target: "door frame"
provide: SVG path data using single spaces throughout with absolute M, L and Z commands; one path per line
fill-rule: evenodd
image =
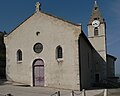
M 38 67 L 43 66 L 44 67 L 44 61 L 42 59 L 36 59 L 33 61 L 33 64 L 32 64 L 32 75 L 33 75 L 32 81 L 33 80 L 33 86 L 35 86 L 35 67 L 38 66 Z M 35 66 L 34 64 L 36 63 L 36 61 L 41 60 L 43 62 L 43 65 L 37 65 Z M 44 86 L 44 83 L 43 86 Z M 41 86 L 41 87 L 43 87 Z M 44 80 L 45 80 L 45 79 Z M 45 82 L 45 81 L 44 81 Z

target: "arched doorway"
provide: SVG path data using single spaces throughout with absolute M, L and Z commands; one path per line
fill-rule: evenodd
M 36 59 L 33 63 L 33 86 L 44 86 L 44 63 L 42 59 Z

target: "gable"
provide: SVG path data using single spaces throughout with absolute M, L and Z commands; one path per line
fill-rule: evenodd
M 60 32 L 60 30 L 64 32 L 63 34 L 66 32 L 60 29 L 72 30 L 68 33 L 70 33 L 72 31 L 73 33 L 72 34 L 76 36 L 78 39 L 80 32 L 81 34 L 81 26 L 76 24 L 74 24 L 70 22 L 66 21 L 54 16 L 41 12 L 33 14 L 29 17 L 23 22 L 18 26 L 11 32 L 5 37 L 5 42 L 6 40 L 6 39 L 13 38 L 14 38 L 15 35 L 19 34 L 19 37 L 22 33 L 23 35 L 23 31 L 25 32 L 26 30 L 26 35 L 24 32 L 24 36 L 27 35 L 32 34 L 29 32 L 28 34 L 27 31 L 37 31 L 35 32 L 40 31 L 47 29 L 48 30 L 52 30 L 56 29 L 59 30 L 59 34 Z

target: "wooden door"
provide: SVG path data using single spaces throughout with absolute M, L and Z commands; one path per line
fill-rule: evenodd
M 33 67 L 33 85 L 36 86 L 44 86 L 44 64 L 43 60 L 39 59 L 35 61 Z

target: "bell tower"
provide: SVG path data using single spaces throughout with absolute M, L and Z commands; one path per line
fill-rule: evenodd
M 95 1 L 91 16 L 90 15 L 90 19 L 88 25 L 88 38 L 91 43 L 97 52 L 98 52 L 105 62 L 106 62 L 106 51 L 107 53 L 106 46 L 106 24 L 102 16 L 96 1 Z

